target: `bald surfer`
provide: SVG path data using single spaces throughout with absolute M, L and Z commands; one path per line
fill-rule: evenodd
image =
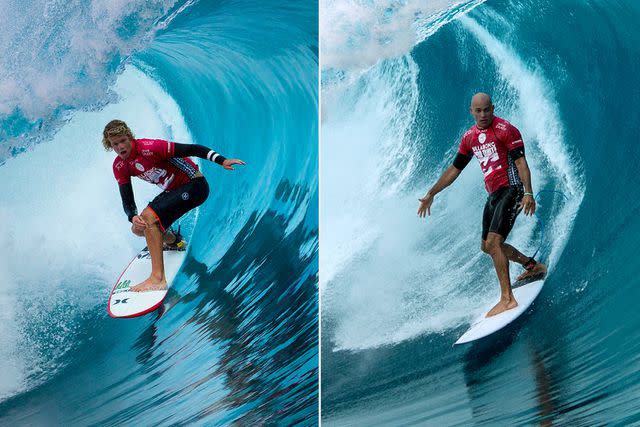
M 132 225 L 131 230 L 136 235 L 145 237 L 151 258 L 152 269 L 149 278 L 129 289 L 136 292 L 168 289 L 164 269 L 163 246 L 179 245 L 181 237 L 169 231 L 169 227 L 187 212 L 202 204 L 209 196 L 209 186 L 198 166 L 188 158 L 192 156 L 215 162 L 227 170 L 234 170 L 233 165 L 244 165 L 244 161 L 237 159 L 227 159 L 218 153 L 201 145 L 183 144 L 157 139 L 135 139 L 131 130 L 125 122 L 120 120 L 112 120 L 104 127 L 102 145 L 108 151 L 113 150 L 117 155 L 113 164 L 113 173 L 118 184 L 124 210 Z M 158 185 L 163 191 L 149 203 L 142 213 L 138 214 L 131 183 L 131 177 L 137 177 L 150 183 Z
M 530 171 L 525 156 L 524 144 L 519 130 L 509 122 L 494 115 L 494 106 L 489 95 L 482 93 L 477 93 L 472 97 L 470 111 L 475 121 L 475 125 L 468 129 L 463 136 L 454 162 L 443 173 L 437 181 L 420 201 L 418 216 L 424 218 L 430 211 L 435 195 L 453 183 L 474 155 L 478 160 L 484 176 L 486 190 L 489 194 L 483 211 L 481 250 L 491 256 L 501 289 L 501 300 L 487 313 L 486 318 L 519 306 L 512 292 L 509 274 L 509 260 L 521 264 L 525 270 L 516 280 L 520 280 L 546 273 L 546 266 L 533 258 L 526 256 L 505 241 L 513 226 L 520 211 L 524 211 L 524 215 L 533 215 L 537 209 L 533 194 Z

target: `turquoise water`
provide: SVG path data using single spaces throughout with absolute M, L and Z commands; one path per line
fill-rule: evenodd
M 26 36 L 22 38 L 6 33 L 1 43 L 4 93 L 0 108 L 2 205 L 0 215 L 5 226 L 0 274 L 3 278 L 1 343 L 0 425 L 140 425 L 317 424 L 318 411 L 318 321 L 317 68 L 318 64 L 317 7 L 310 3 L 283 6 L 278 2 L 145 2 L 116 5 L 109 2 L 36 2 L 29 10 L 20 2 L 7 3 L 6 25 Z M 202 144 L 248 163 L 231 173 L 212 163 L 199 162 L 212 190 L 207 202 L 181 222 L 191 244 L 187 258 L 160 312 L 133 320 L 110 319 L 105 308 L 114 280 L 144 243 L 130 233 L 111 171 L 112 153 L 105 153 L 100 144 L 102 126 L 114 117 L 127 120 L 137 137 L 156 137 Z M 159 191 L 142 182 L 133 182 L 139 208 Z
M 322 417 L 325 425 L 525 425 L 555 423 L 565 425 L 627 425 L 638 423 L 638 323 L 633 304 L 639 292 L 634 257 L 640 224 L 636 218 L 638 185 L 633 160 L 638 156 L 640 37 L 635 27 L 640 11 L 633 1 L 490 1 L 457 3 L 452 9 L 420 11 L 420 4 L 390 2 L 386 10 L 357 8 L 361 20 L 386 24 L 378 45 L 365 50 L 377 54 L 344 61 L 362 29 L 344 28 L 350 42 L 337 49 L 323 70 L 323 127 L 322 164 L 359 151 L 360 161 L 349 170 L 356 182 L 347 188 L 332 181 L 329 165 L 321 169 L 321 281 L 323 324 L 322 345 Z M 545 286 L 532 308 L 510 328 L 473 346 L 451 347 L 474 319 L 499 296 L 490 259 L 479 251 L 480 223 L 485 196 L 480 170 L 473 162 L 453 185 L 435 198 L 431 218 L 417 219 L 418 200 L 453 159 L 462 133 L 474 123 L 467 110 L 470 97 L 479 90 L 492 94 L 497 114 L 511 121 L 522 130 L 536 191 L 541 190 L 536 218 L 519 218 L 508 241 L 530 255 L 540 247 L 540 257 L 551 267 Z M 413 31 L 409 42 L 401 37 L 401 29 Z

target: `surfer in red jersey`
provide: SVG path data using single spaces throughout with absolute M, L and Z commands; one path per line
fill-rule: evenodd
M 209 195 L 208 183 L 196 164 L 187 157 L 193 156 L 215 162 L 228 170 L 234 170 L 233 165 L 244 165 L 244 161 L 237 159 L 227 159 L 209 148 L 199 145 L 183 144 L 157 139 L 135 139 L 132 132 L 125 122 L 120 120 L 112 120 L 104 127 L 102 143 L 107 151 L 113 150 L 117 155 L 113 164 L 113 173 L 118 184 L 124 210 L 132 225 L 131 229 L 134 234 L 145 237 L 152 262 L 152 270 L 149 278 L 130 288 L 134 292 L 167 289 L 167 284 L 164 269 L 163 244 L 175 246 L 181 244 L 181 237 L 168 229 L 174 222 L 189 211 L 202 204 Z M 138 214 L 131 183 L 131 177 L 137 177 L 162 188 L 163 192 L 156 196 L 142 212 Z
M 546 273 L 546 266 L 523 254 L 505 241 L 513 226 L 518 213 L 522 210 L 525 215 L 533 215 L 536 209 L 536 205 L 533 195 L 530 172 L 525 156 L 524 144 L 519 130 L 507 121 L 494 115 L 494 107 L 488 94 L 479 93 L 474 95 L 471 101 L 470 111 L 476 123 L 463 135 L 457 155 L 452 165 L 447 168 L 438 180 L 420 201 L 418 212 L 419 217 L 430 215 L 430 211 L 435 195 L 453 183 L 474 155 L 478 159 L 484 176 L 486 190 L 489 194 L 483 213 L 481 250 L 491 256 L 501 288 L 501 299 L 487 314 L 487 318 L 518 306 L 512 291 L 509 274 L 509 261 L 517 262 L 523 266 L 525 270 L 516 280 L 520 280 Z

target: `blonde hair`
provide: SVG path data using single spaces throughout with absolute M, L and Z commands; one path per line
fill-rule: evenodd
M 134 135 L 128 126 L 125 122 L 121 120 L 116 119 L 109 122 L 105 127 L 103 131 L 103 136 L 102 143 L 106 151 L 111 151 L 112 147 L 108 137 L 127 135 L 130 139 L 134 139 Z

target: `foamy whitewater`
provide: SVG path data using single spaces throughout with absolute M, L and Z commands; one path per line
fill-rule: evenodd
M 611 375 L 614 367 L 587 373 L 571 368 L 592 357 L 598 337 L 581 338 L 599 332 L 603 339 L 612 332 L 588 326 L 591 321 L 600 324 L 612 313 L 584 309 L 608 301 L 617 305 L 628 299 L 617 291 L 621 284 L 605 274 L 618 267 L 630 248 L 611 240 L 616 224 L 625 224 L 625 236 L 636 223 L 630 210 L 611 203 L 627 205 L 636 187 L 635 178 L 624 171 L 637 149 L 632 129 L 638 125 L 638 50 L 631 17 L 638 17 L 638 9 L 629 2 L 622 5 L 510 1 L 389 2 L 321 1 L 322 84 L 321 209 L 321 254 L 323 419 L 329 425 L 417 424 L 444 425 L 538 423 L 548 419 L 565 422 L 627 420 L 620 408 L 631 404 L 632 398 L 612 394 L 619 384 L 606 379 L 607 394 L 589 403 L 593 393 L 586 384 Z M 513 327 L 478 346 L 452 349 L 451 344 L 499 297 L 499 289 L 490 258 L 479 251 L 482 211 L 486 197 L 481 172 L 474 159 L 454 184 L 436 197 L 428 219 L 417 218 L 418 201 L 454 158 L 462 134 L 474 123 L 467 108 L 472 95 L 480 90 L 492 94 L 497 115 L 514 123 L 523 134 L 538 204 L 535 217 L 519 217 L 508 241 L 526 254 L 535 254 L 549 266 L 548 280 L 536 304 Z M 635 359 L 620 339 L 617 350 L 626 356 L 614 365 L 625 368 Z M 563 394 L 567 378 L 586 386 L 577 395 Z M 631 274 L 622 278 L 626 292 L 634 293 Z M 554 372 L 557 357 L 565 358 L 560 371 Z M 514 396 L 522 397 L 511 405 L 498 405 Z M 511 266 L 512 277 L 520 273 L 519 266 Z M 614 116 L 622 120 L 609 131 Z
M 281 9 L 276 2 L 165 2 L 39 1 L 27 7 L 18 1 L 3 3 L 0 21 L 5 31 L 0 39 L 0 176 L 3 198 L 0 215 L 3 224 L 0 305 L 0 371 L 0 424 L 121 425 L 316 423 L 318 414 L 317 295 L 318 254 L 317 151 L 317 7 L 310 4 Z M 114 154 L 101 148 L 101 129 L 111 118 L 125 119 L 137 136 L 207 145 L 226 156 L 244 159 L 248 166 L 229 172 L 210 162 L 199 162 L 212 190 L 208 201 L 180 222 L 190 244 L 188 257 L 169 293 L 163 314 L 128 320 L 111 319 L 106 312 L 107 298 L 117 276 L 145 243 L 131 234 L 111 170 Z M 144 182 L 132 180 L 139 210 L 160 191 Z

